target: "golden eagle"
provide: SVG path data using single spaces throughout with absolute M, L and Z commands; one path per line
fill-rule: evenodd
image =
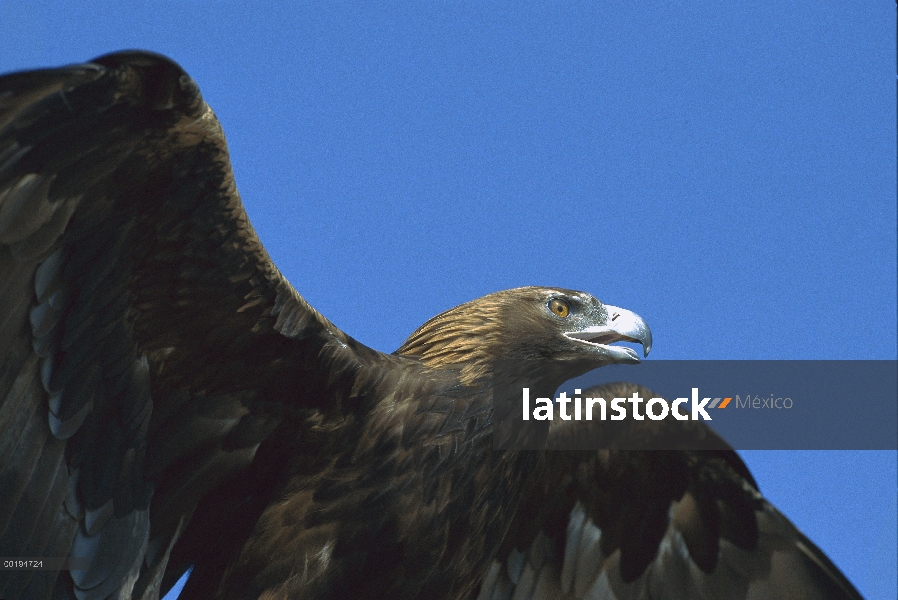
M 0 570 L 0 598 L 156 598 L 192 567 L 184 598 L 718 598 L 859 597 L 826 557 L 760 496 L 748 470 L 731 450 L 656 452 L 551 450 L 591 433 L 592 424 L 539 424 L 525 434 L 541 451 L 495 451 L 495 403 L 529 385 L 535 395 L 551 397 L 561 383 L 600 365 L 639 362 L 637 354 L 617 340 L 651 346 L 651 332 L 639 316 L 571 290 L 535 287 L 498 292 L 443 313 L 423 325 L 392 356 L 374 351 L 343 333 L 306 303 L 275 268 L 248 221 L 235 187 L 222 130 L 191 78 L 173 61 L 146 52 L 121 52 L 76 66 L 11 74 L 0 78 L 0 556 L 83 558 L 69 570 Z M 638 387 L 621 384 L 597 392 L 625 396 Z

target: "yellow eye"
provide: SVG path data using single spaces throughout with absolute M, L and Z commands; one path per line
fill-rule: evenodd
M 548 303 L 548 308 L 557 316 L 563 318 L 567 317 L 570 311 L 568 303 L 562 300 L 558 299 L 553 299 Z

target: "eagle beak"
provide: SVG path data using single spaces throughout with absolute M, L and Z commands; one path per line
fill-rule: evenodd
M 650 329 L 643 319 L 633 312 L 620 308 L 604 304 L 608 319 L 604 325 L 591 326 L 579 331 L 564 333 L 567 337 L 583 342 L 602 347 L 615 362 L 628 363 L 639 363 L 640 359 L 633 349 L 623 346 L 610 346 L 614 342 L 623 341 L 639 343 L 643 346 L 644 357 L 648 357 L 652 344 L 652 338 Z

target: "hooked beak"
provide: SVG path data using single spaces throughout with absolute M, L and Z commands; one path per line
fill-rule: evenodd
M 637 353 L 632 349 L 624 346 L 610 346 L 614 342 L 623 341 L 639 343 L 643 346 L 644 358 L 648 355 L 651 349 L 652 341 L 651 331 L 643 319 L 633 312 L 620 308 L 608 305 L 603 305 L 607 313 L 607 324 L 587 327 L 579 331 L 565 333 L 566 337 L 602 348 L 613 361 L 623 363 L 641 363 Z

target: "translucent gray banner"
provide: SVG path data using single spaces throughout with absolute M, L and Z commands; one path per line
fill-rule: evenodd
M 547 447 L 558 449 L 714 449 L 731 446 L 737 449 L 810 449 L 833 450 L 858 449 L 898 449 L 898 361 L 646 361 L 639 365 L 617 365 L 602 368 L 562 385 L 552 398 L 551 407 L 544 401 L 523 390 L 494 390 L 496 430 L 494 445 L 497 449 L 535 449 Z M 595 390 L 593 386 L 630 381 L 649 389 L 641 391 L 631 385 L 614 385 Z

